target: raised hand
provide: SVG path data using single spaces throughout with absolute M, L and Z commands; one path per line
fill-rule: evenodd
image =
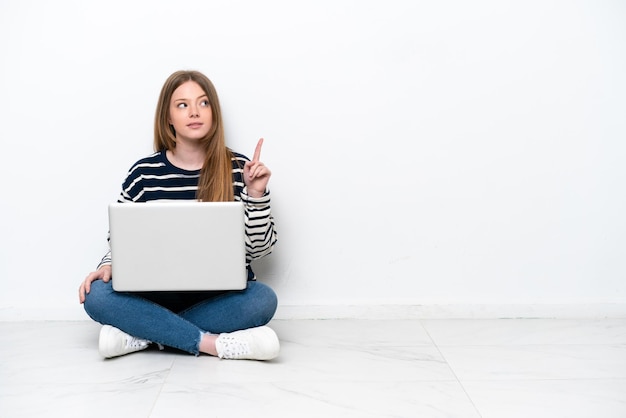
M 263 137 L 258 141 L 252 160 L 247 162 L 244 166 L 244 183 L 246 184 L 249 196 L 254 197 L 262 197 L 266 190 L 271 174 L 271 172 L 260 160 L 261 149 L 263 144 Z

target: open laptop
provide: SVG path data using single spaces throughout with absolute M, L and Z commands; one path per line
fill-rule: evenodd
M 117 291 L 204 291 L 245 289 L 247 282 L 245 255 L 244 209 L 242 202 L 158 201 L 145 203 L 113 203 L 109 205 L 109 219 L 112 266 L 112 286 Z

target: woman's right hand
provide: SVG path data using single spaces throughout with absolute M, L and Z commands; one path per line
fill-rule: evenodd
M 109 282 L 111 278 L 111 265 L 103 265 L 96 271 L 90 273 L 84 280 L 81 284 L 79 288 L 79 300 L 81 304 L 84 303 L 86 294 L 90 293 L 91 283 L 96 280 L 101 280 L 105 282 Z

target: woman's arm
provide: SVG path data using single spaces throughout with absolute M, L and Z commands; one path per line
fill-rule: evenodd
M 277 241 L 277 233 L 275 229 L 274 221 L 270 207 L 270 195 L 267 191 L 264 196 L 257 198 L 249 196 L 245 187 L 240 196 L 245 208 L 246 257 L 247 262 L 264 257 L 272 252 L 273 247 Z

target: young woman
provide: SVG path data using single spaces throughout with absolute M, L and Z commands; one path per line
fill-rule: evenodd
M 215 88 L 207 77 L 197 71 L 178 71 L 167 79 L 161 91 L 155 116 L 154 143 L 156 153 L 135 163 L 125 179 L 118 201 L 132 203 L 158 200 L 243 201 L 245 209 L 246 255 L 248 274 L 247 288 L 241 291 L 215 292 L 179 292 L 131 293 L 113 291 L 112 284 L 110 251 L 105 255 L 95 271 L 89 274 L 79 286 L 79 299 L 88 315 L 103 326 L 100 333 L 99 350 L 105 359 L 145 349 L 152 343 L 171 347 L 197 355 L 204 353 L 222 358 L 268 360 L 278 356 L 279 342 L 273 330 L 266 326 L 276 312 L 277 298 L 272 289 L 256 280 L 249 263 L 270 253 L 276 241 L 273 217 L 270 212 L 270 198 L 267 184 L 272 172 L 259 160 L 263 139 L 259 140 L 252 161 L 226 147 L 220 106 Z

